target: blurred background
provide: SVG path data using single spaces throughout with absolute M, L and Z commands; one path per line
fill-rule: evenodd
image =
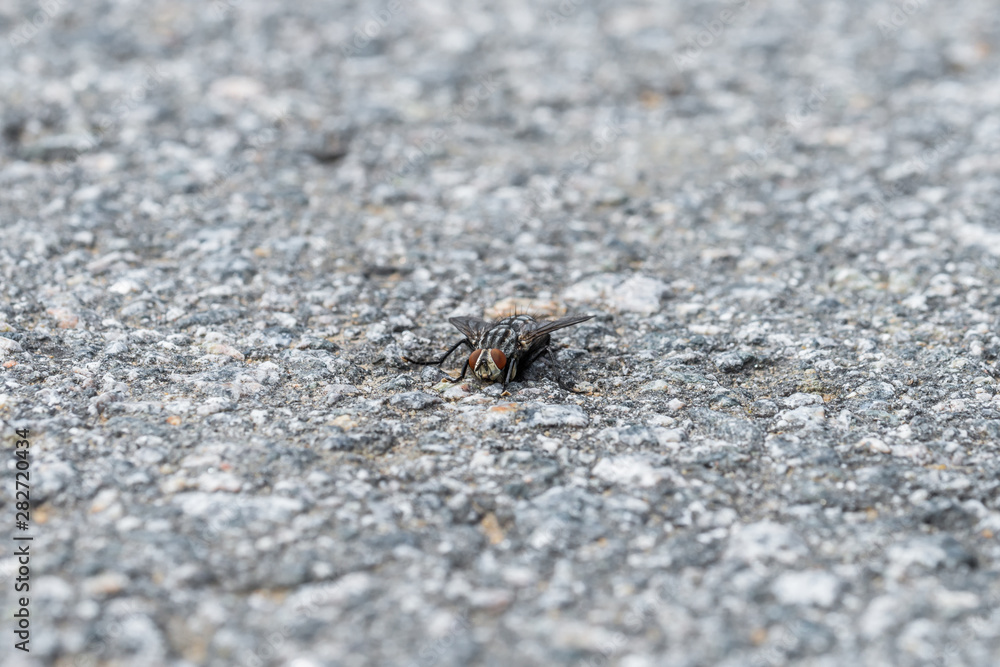
M 573 255 L 615 270 L 651 261 L 673 266 L 703 249 L 694 230 L 701 223 L 733 224 L 734 243 L 773 249 L 796 222 L 775 208 L 805 205 L 821 214 L 808 233 L 818 242 L 851 243 L 855 235 L 890 234 L 867 221 L 872 208 L 884 207 L 923 184 L 939 184 L 940 163 L 962 152 L 967 170 L 991 159 L 996 140 L 996 20 L 991 2 L 936 3 L 662 2 L 455 3 L 429 2 L 300 3 L 291 9 L 244 0 L 182 3 L 61 3 L 6 2 L 0 19 L 4 37 L 2 154 L 9 183 L 23 173 L 45 180 L 46 205 L 9 187 L 7 219 L 66 217 L 83 238 L 109 218 L 125 233 L 143 227 L 155 208 L 157 220 L 170 220 L 168 239 L 235 217 L 245 208 L 270 209 L 263 221 L 301 233 L 304 265 L 322 271 L 369 265 L 388 271 L 441 241 L 456 253 L 475 252 L 477 272 L 505 271 L 526 246 L 570 225 L 569 241 L 588 240 L 600 246 L 575 246 Z M 997 206 L 987 192 L 952 192 L 949 210 Z M 521 265 L 514 274 L 537 290 L 545 281 Z

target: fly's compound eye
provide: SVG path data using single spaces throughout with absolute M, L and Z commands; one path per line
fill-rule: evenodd
M 507 359 L 505 355 L 501 350 L 497 349 L 490 349 L 490 356 L 493 361 L 495 365 L 498 369 L 503 369 L 507 363 Z
M 475 370 L 476 365 L 480 356 L 483 351 L 484 350 L 480 349 L 472 352 L 469 357 L 468 363 L 471 369 Z

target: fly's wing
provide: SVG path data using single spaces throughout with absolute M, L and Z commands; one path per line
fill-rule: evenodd
M 475 339 L 480 334 L 486 330 L 489 326 L 487 322 L 479 318 L 473 317 L 455 317 L 449 318 L 449 322 L 454 326 L 467 338 L 471 341 Z
M 529 348 L 533 346 L 533 343 L 543 341 L 548 342 L 548 334 L 556 330 L 577 324 L 593 318 L 593 315 L 577 315 L 560 318 L 556 320 L 536 323 L 533 327 L 522 330 L 519 336 L 519 344 L 524 348 Z

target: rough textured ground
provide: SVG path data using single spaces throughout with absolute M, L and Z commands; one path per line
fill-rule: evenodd
M 562 2 L 302 2 L 52 2 L 50 16 L 27 0 L 0 7 L 0 437 L 3 443 L 2 658 L 5 665 L 549 665 L 693 666 L 1000 665 L 1000 54 L 1000 23 L 994 2 Z M 446 319 L 514 306 L 549 314 L 591 312 L 595 319 L 554 335 L 565 392 L 543 362 L 501 396 L 498 386 L 442 384 L 440 371 L 403 364 L 400 355 L 434 356 L 457 338 Z M 32 634 L 30 658 L 12 648 L 15 427 L 31 429 Z

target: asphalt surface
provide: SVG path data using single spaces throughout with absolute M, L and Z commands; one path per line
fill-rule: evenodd
M 995 2 L 515 2 L 184 2 L 49 2 L 0 5 L 0 440 L 4 458 L 0 502 L 0 660 L 5 665 L 332 665 L 901 666 L 1000 665 L 1000 19 Z M 547 318 L 582 312 L 595 318 L 553 334 L 552 355 L 509 386 L 441 381 L 464 362 L 459 353 L 440 370 L 402 361 L 439 355 L 459 338 L 448 317 L 503 315 L 517 307 Z M 30 474 L 30 520 L 18 528 L 17 466 Z M 28 595 L 30 654 L 15 648 L 17 615 Z M 29 594 L 17 592 L 23 544 L 30 544 Z

